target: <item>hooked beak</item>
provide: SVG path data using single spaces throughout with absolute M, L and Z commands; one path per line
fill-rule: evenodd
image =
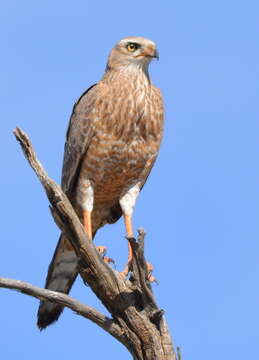
M 152 56 L 158 60 L 159 60 L 159 53 L 157 49 L 156 49 L 154 53 L 154 56 Z
M 159 55 L 157 49 L 155 49 L 152 47 L 148 47 L 144 50 L 143 55 L 148 57 L 155 58 L 158 60 L 159 59 Z
M 147 47 L 141 54 L 136 56 L 136 57 L 140 57 L 142 56 L 150 58 L 157 58 L 155 59 L 159 60 L 159 54 L 157 50 L 152 47 Z

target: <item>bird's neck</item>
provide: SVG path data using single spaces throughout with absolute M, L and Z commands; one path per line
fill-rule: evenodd
M 107 64 L 106 70 L 102 79 L 102 81 L 109 83 L 114 81 L 118 81 L 122 82 L 124 81 L 136 83 L 140 83 L 143 85 L 150 85 L 151 83 L 149 76 L 148 70 L 148 66 L 144 66 L 140 64 L 127 64 L 129 65 L 117 66 L 113 68 L 108 66 Z

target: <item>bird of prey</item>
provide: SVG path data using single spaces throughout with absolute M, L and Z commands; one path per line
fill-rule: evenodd
M 163 132 L 163 103 L 161 94 L 159 89 L 153 86 L 148 71 L 149 64 L 153 58 L 158 58 L 158 53 L 154 41 L 141 37 L 128 37 L 119 41 L 110 52 L 105 72 L 101 80 L 84 92 L 74 106 L 67 131 L 64 154 L 62 177 L 62 188 L 68 197 L 85 229 L 89 238 L 93 240 L 98 229 L 104 225 L 114 223 L 123 215 L 125 223 L 127 237 L 133 237 L 132 215 L 136 200 L 152 168 L 157 156 Z M 45 287 L 48 289 L 65 293 L 69 292 L 78 273 L 77 267 L 78 259 L 69 241 L 61 234 L 52 260 L 49 266 Z M 41 301 L 38 313 L 38 325 L 41 330 L 57 320 L 63 308 L 59 305 L 46 301 Z M 132 257 L 131 247 L 129 246 L 128 262 L 122 275 L 127 275 Z

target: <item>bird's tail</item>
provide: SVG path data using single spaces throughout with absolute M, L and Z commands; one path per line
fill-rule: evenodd
M 52 260 L 49 266 L 45 287 L 50 290 L 56 291 L 68 294 L 77 276 L 78 272 L 77 267 L 78 259 L 69 241 L 62 235 L 61 235 L 58 243 Z M 63 310 L 63 307 L 49 301 L 41 301 L 38 311 L 38 319 L 37 324 L 40 330 L 45 328 L 57 320 Z

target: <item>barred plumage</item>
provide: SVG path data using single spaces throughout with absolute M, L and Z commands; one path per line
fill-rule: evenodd
M 73 108 L 66 139 L 62 176 L 62 187 L 76 210 L 90 237 L 94 237 L 97 230 L 103 225 L 116 222 L 124 214 L 128 236 L 133 232 L 130 221 L 136 199 L 150 172 L 157 156 L 162 136 L 163 126 L 163 105 L 160 91 L 152 85 L 148 72 L 148 66 L 153 57 L 157 57 L 156 45 L 150 40 L 139 37 L 131 37 L 122 40 L 112 49 L 104 76 L 101 81 L 90 88 L 83 94 Z M 62 234 L 50 266 L 45 286 L 50 289 L 68 293 L 77 275 L 77 259 L 68 241 Z M 45 301 L 40 304 L 38 315 L 38 326 L 43 329 L 58 318 L 62 308 Z

